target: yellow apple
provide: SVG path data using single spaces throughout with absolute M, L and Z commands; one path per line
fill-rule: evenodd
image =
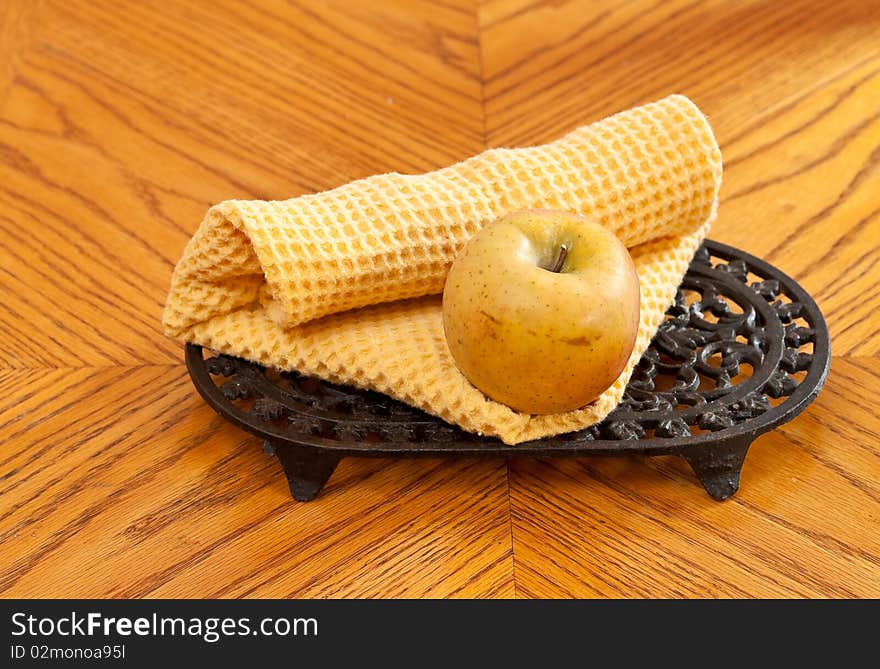
M 609 387 L 620 374 L 633 350 L 639 323 L 640 310 L 639 279 L 629 252 L 613 233 L 580 215 L 566 211 L 526 210 L 511 213 L 488 225 L 471 238 L 454 261 L 446 280 L 443 296 L 443 323 L 449 349 L 458 368 L 473 385 L 492 399 L 523 412 L 534 414 L 558 413 L 585 406 Z

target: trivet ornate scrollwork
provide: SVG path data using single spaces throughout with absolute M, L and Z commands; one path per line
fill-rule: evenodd
M 707 240 L 694 258 L 663 324 L 636 368 L 620 405 L 600 424 L 580 431 L 508 447 L 497 439 L 475 436 L 389 397 L 291 373 L 279 373 L 241 359 L 221 355 L 205 358 L 201 347 L 187 344 L 186 361 L 192 380 L 205 401 L 226 419 L 265 440 L 265 447 L 282 461 L 293 496 L 302 501 L 314 499 L 343 456 L 407 457 L 430 456 L 577 456 L 631 454 L 653 455 L 672 454 L 685 458 L 713 499 L 724 500 L 738 490 L 741 467 L 753 438 L 796 416 L 819 393 L 830 365 L 829 332 L 816 303 L 795 281 L 767 263 L 731 247 Z

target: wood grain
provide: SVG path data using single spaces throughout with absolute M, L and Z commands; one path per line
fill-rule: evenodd
M 11 597 L 880 597 L 880 430 L 876 398 L 880 392 L 880 208 L 880 2 L 670 0 L 356 2 L 223 2 L 74 0 L 0 2 L 0 596 Z M 221 421 L 191 390 L 178 346 L 160 335 L 159 317 L 173 265 L 208 205 L 229 198 L 287 198 L 381 171 L 419 172 L 452 163 L 487 147 L 547 141 L 583 123 L 672 92 L 687 93 L 708 114 L 726 159 L 721 208 L 712 236 L 766 258 L 796 278 L 816 297 L 830 324 L 834 359 L 826 390 L 802 416 L 754 443 L 737 497 L 720 505 L 705 495 L 684 463 L 673 459 L 343 461 L 319 500 L 303 505 L 290 500 L 279 466 L 254 439 Z
M 0 103 L 0 223 L 4 236 L 1 283 L 6 299 L 5 340 L 0 363 L 14 367 L 147 364 L 179 362 L 178 346 L 165 339 L 157 326 L 173 266 L 209 204 L 232 198 L 280 199 L 332 187 L 358 177 L 389 170 L 419 172 L 444 165 L 482 150 L 484 143 L 475 16 L 470 6 L 451 3 L 388 4 L 366 12 L 353 3 L 227 3 L 145 2 L 48 2 L 33 6 L 28 0 L 14 0 L 4 12 L 0 61 L 6 65 L 4 95 Z
M 880 421 L 874 412 L 873 398 L 880 390 L 880 361 L 872 358 L 835 358 L 827 388 L 801 418 L 755 441 L 744 466 L 741 491 L 727 503 L 717 504 L 692 484 L 692 474 L 678 458 L 630 459 L 601 458 L 581 461 L 517 461 L 511 468 L 511 498 L 518 595 L 548 597 L 708 596 L 713 597 L 877 597 L 880 593 L 880 461 Z
M 30 370 L 7 371 L 0 379 L 0 396 L 13 399 L 0 406 L 0 442 L 16 446 L 3 451 L 0 487 L 0 592 L 5 596 L 141 597 L 182 596 L 239 597 L 280 596 L 509 596 L 513 591 L 505 462 L 451 463 L 440 461 L 344 460 L 320 499 L 306 505 L 292 501 L 278 461 L 262 452 L 259 441 L 231 428 L 193 394 L 186 372 L 176 365 L 130 368 Z

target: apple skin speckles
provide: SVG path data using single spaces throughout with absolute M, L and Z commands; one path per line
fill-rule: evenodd
M 494 324 L 496 325 L 500 325 L 501 323 L 498 319 L 492 316 L 484 310 L 480 308 L 479 313 L 482 315 L 488 320 Z
M 591 346 L 594 341 L 585 336 L 577 336 L 579 337 L 562 338 L 559 340 L 563 343 L 568 344 L 574 346 Z
M 523 412 L 535 414 L 556 413 L 580 408 L 590 403 L 615 380 L 625 366 L 634 345 L 639 321 L 639 279 L 627 249 L 611 232 L 577 214 L 563 211 L 526 210 L 512 213 L 483 228 L 466 244 L 450 269 L 443 295 L 443 324 L 451 354 L 462 374 L 488 397 Z M 563 263 L 558 263 L 562 244 L 566 246 Z M 557 273 L 547 269 L 562 265 Z

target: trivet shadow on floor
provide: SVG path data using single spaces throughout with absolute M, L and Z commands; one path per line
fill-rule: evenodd
M 619 406 L 601 424 L 575 432 L 508 447 L 498 439 L 476 436 L 389 397 L 291 373 L 281 373 L 225 354 L 205 358 L 202 347 L 187 344 L 186 361 L 193 382 L 205 401 L 228 421 L 264 439 L 267 451 L 276 453 L 284 468 L 295 499 L 306 502 L 318 494 L 342 457 L 433 457 L 643 455 L 678 455 L 688 462 L 712 498 L 725 500 L 738 490 L 741 467 L 751 442 L 759 435 L 795 417 L 819 393 L 830 365 L 829 332 L 816 303 L 796 282 L 772 266 L 735 248 L 707 240 L 696 254 L 663 324 L 636 368 Z

